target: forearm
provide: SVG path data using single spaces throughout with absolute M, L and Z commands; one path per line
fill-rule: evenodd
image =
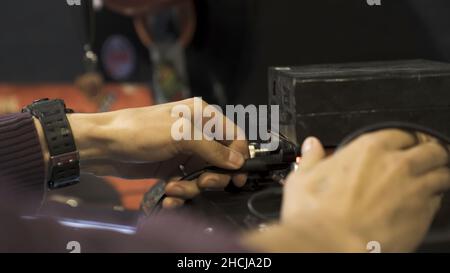
M 94 160 L 110 158 L 113 156 L 115 143 L 114 138 L 117 137 L 120 132 L 112 128 L 112 122 L 114 118 L 114 112 L 107 113 L 83 114 L 71 114 L 67 115 L 74 137 L 76 146 L 80 155 L 80 162 L 85 163 Z

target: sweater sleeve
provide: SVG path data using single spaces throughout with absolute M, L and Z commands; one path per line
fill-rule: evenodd
M 0 170 L 2 174 L 2 178 L 0 181 L 0 197 L 3 199 L 12 199 L 24 205 L 25 203 L 30 206 L 38 206 L 43 197 L 45 189 L 45 165 L 39 139 L 32 116 L 28 113 L 17 113 L 0 116 Z

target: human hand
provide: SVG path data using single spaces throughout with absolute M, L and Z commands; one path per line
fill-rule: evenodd
M 178 105 L 184 105 L 191 109 L 192 116 L 186 117 L 193 129 L 198 131 L 194 120 L 199 118 L 194 115 L 194 98 L 183 101 L 147 107 L 122 110 L 108 113 L 90 114 L 72 114 L 68 116 L 80 154 L 83 171 L 100 176 L 108 175 L 129 178 L 159 178 L 167 180 L 180 174 L 179 166 L 183 165 L 188 172 L 210 165 L 232 170 L 240 168 L 248 156 L 248 148 L 247 141 L 236 139 L 240 129 L 223 115 L 214 116 L 208 119 L 201 117 L 199 123 L 202 127 L 206 121 L 213 119 L 223 120 L 224 128 L 214 128 L 225 137 L 228 130 L 233 130 L 236 140 L 222 141 L 209 140 L 203 136 L 202 140 L 175 140 L 172 134 L 172 126 L 180 117 L 172 115 L 172 108 Z M 162 204 L 166 207 L 176 207 L 182 205 L 184 200 L 192 198 L 204 188 L 225 188 L 231 179 L 235 185 L 240 187 L 245 184 L 246 176 L 241 174 L 229 175 L 206 173 L 200 176 L 196 181 L 173 181 L 168 184 L 166 189 L 168 197 Z M 203 110 L 207 107 L 207 103 L 198 100 L 201 104 Z
M 323 147 L 317 139 L 309 138 L 303 145 L 303 156 L 300 166 L 300 170 L 290 175 L 285 186 L 281 222 L 270 230 L 268 234 L 254 234 L 245 240 L 249 245 L 271 251 L 346 252 L 366 252 L 366 244 L 373 240 L 379 242 L 383 252 L 402 252 L 413 251 L 424 237 L 440 204 L 443 192 L 450 188 L 450 172 L 448 168 L 448 154 L 444 147 L 432 140 L 417 144 L 417 138 L 410 134 L 397 130 L 387 130 L 364 135 L 327 159 Z

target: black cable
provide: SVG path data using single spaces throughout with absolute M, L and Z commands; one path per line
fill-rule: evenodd
M 345 137 L 338 147 L 338 149 L 341 149 L 354 140 L 359 137 L 367 133 L 388 129 L 398 129 L 403 130 L 409 133 L 415 133 L 420 132 L 435 138 L 443 145 L 446 149 L 450 157 L 450 152 L 447 146 L 450 145 L 450 138 L 430 128 L 421 125 L 405 122 L 398 122 L 395 121 L 391 122 L 385 122 L 372 125 L 364 127 L 356 131 Z M 254 207 L 254 203 L 257 199 L 266 197 L 271 195 L 274 196 L 282 195 L 282 188 L 278 189 L 269 189 L 252 195 L 247 202 L 247 206 L 250 212 L 256 217 L 264 221 L 272 220 L 276 217 L 272 215 L 270 216 L 265 215 Z
M 342 148 L 357 138 L 364 134 L 381 130 L 392 129 L 399 129 L 405 131 L 409 133 L 413 133 L 420 132 L 435 138 L 440 141 L 444 145 L 450 145 L 450 137 L 445 135 L 430 128 L 420 125 L 412 123 L 396 121 L 391 121 L 389 122 L 385 122 L 367 126 L 360 129 L 352 133 L 346 137 L 344 139 L 338 146 L 338 150 Z
M 251 213 L 256 217 L 260 219 L 265 221 L 269 221 L 275 219 L 279 216 L 279 213 L 268 215 L 258 211 L 255 207 L 254 204 L 256 200 L 263 198 L 267 196 L 282 196 L 283 193 L 282 188 L 272 188 L 254 194 L 249 198 L 247 202 L 247 206 L 250 212 Z
M 450 152 L 447 146 L 450 145 L 450 138 L 430 128 L 421 125 L 405 122 L 391 121 L 393 122 L 384 122 L 364 127 L 348 135 L 338 146 L 338 150 L 342 148 L 357 138 L 364 134 L 381 130 L 390 129 L 398 129 L 403 130 L 409 133 L 423 133 L 437 139 L 446 149 L 450 153 Z M 265 164 L 268 162 L 275 162 L 270 159 L 264 157 L 247 160 L 246 164 L 239 170 L 229 170 L 211 166 L 200 170 L 195 171 L 181 178 L 180 181 L 187 181 L 196 179 L 206 172 L 212 172 L 225 174 L 244 173 L 262 171 L 273 170 L 286 168 L 285 164 L 276 165 Z M 255 208 L 254 203 L 257 199 L 264 198 L 271 195 L 274 196 L 282 196 L 282 188 L 273 188 L 253 194 L 247 201 L 247 206 L 251 214 L 264 221 L 272 220 L 277 217 L 274 215 L 266 215 Z M 155 208 L 155 212 L 160 209 L 162 201 L 166 196 L 164 195 L 159 201 Z

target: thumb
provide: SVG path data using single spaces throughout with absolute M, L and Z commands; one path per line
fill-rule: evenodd
M 217 167 L 228 169 L 239 169 L 244 164 L 245 160 L 244 155 L 238 152 L 227 147 L 216 141 L 212 140 L 193 140 L 189 141 L 186 141 L 183 148 L 188 151 L 191 152 L 209 163 Z
M 321 143 L 317 138 L 313 137 L 309 137 L 303 142 L 302 147 L 302 157 L 300 163 L 300 171 L 305 171 L 310 169 L 316 165 L 318 163 L 324 158 L 326 154 L 324 149 Z

